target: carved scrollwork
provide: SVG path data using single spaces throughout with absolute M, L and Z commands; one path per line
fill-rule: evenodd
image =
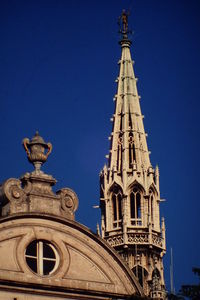
M 71 217 L 70 216 L 73 218 L 74 217 L 74 213 L 78 207 L 78 198 L 75 192 L 72 190 L 68 188 L 64 188 L 60 190 L 56 193 L 56 194 L 60 196 L 61 202 L 61 214 L 67 217 Z
M 1 212 L 2 216 L 5 216 L 9 214 L 13 214 L 21 212 L 25 212 L 28 210 L 28 206 L 27 195 L 30 191 L 32 186 L 31 183 L 26 184 L 23 188 L 22 186 L 22 182 L 18 179 L 10 178 L 1 185 L 0 190 L 0 200 Z
M 8 202 L 9 201 L 16 201 L 20 202 L 25 200 L 24 199 L 26 198 L 26 192 L 21 186 L 21 181 L 17 179 L 11 178 L 4 182 L 4 183 L 1 188 L 1 194 L 4 199 L 4 201 Z

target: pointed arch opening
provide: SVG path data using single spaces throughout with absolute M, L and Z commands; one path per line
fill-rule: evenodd
M 112 208 L 112 214 L 113 224 L 113 228 L 116 228 L 121 227 L 122 223 L 122 201 L 123 197 L 122 196 L 123 194 L 121 188 L 119 186 L 115 185 L 112 190 L 111 194 Z
M 154 208 L 154 201 L 155 203 L 154 199 L 154 197 L 155 199 L 154 194 L 152 190 L 150 190 L 149 193 L 149 212 L 150 220 L 152 228 L 154 228 L 154 213 L 155 215 Z
M 119 174 L 122 170 L 122 158 L 123 142 L 123 138 L 121 132 L 118 138 L 118 142 L 117 153 L 117 171 Z
M 155 268 L 152 273 L 152 291 L 156 291 L 161 290 L 161 286 L 160 282 L 161 276 L 159 270 L 156 268 Z
M 146 269 L 139 265 L 135 266 L 132 270 L 133 270 L 133 272 L 138 279 L 139 282 L 142 287 L 144 288 L 148 275 L 148 271 L 147 273 Z
M 136 186 L 132 188 L 130 195 L 130 211 L 131 225 L 136 226 L 141 226 L 142 224 L 142 215 L 141 210 L 142 194 L 141 190 Z
M 130 132 L 129 135 L 129 140 L 128 138 L 129 144 L 129 168 L 132 168 L 134 164 L 135 162 L 136 164 L 136 155 L 135 150 L 134 137 L 132 132 Z

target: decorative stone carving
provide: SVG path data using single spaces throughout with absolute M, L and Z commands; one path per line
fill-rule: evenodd
M 26 195 L 25 191 L 21 188 L 21 184 L 20 180 L 12 178 L 11 178 L 4 182 L 4 183 L 1 188 L 3 190 L 1 191 L 5 198 L 9 200 L 10 201 L 23 201 L 23 200 Z
M 148 235 L 148 234 L 141 233 L 141 234 L 137 233 L 135 234 L 133 233 L 129 233 L 128 236 L 128 241 L 129 243 L 140 244 L 145 244 L 149 242 Z
M 163 238 L 155 234 L 152 234 L 152 242 L 153 244 L 162 248 L 163 246 Z
M 0 215 L 5 216 L 20 213 L 38 213 L 61 216 L 73 220 L 74 218 L 74 214 L 78 206 L 78 197 L 71 189 L 67 188 L 62 189 L 56 193 L 51 189 L 56 183 L 56 179 L 40 170 L 41 166 L 46 160 L 52 149 L 52 145 L 49 143 L 45 143 L 43 138 L 42 138 L 37 131 L 35 135 L 30 141 L 27 137 L 23 141 L 23 145 L 26 151 L 29 161 L 34 165 L 35 169 L 33 172 L 24 174 L 20 179 L 9 179 L 0 186 Z
M 38 173 L 42 172 L 41 171 L 40 168 L 41 166 L 47 159 L 52 150 L 52 144 L 50 143 L 45 143 L 42 137 L 40 136 L 39 135 L 38 131 L 36 131 L 35 135 L 30 141 L 28 138 L 24 138 L 22 143 L 27 154 L 27 155 L 29 162 L 33 164 L 35 168 L 35 172 Z M 47 151 L 45 154 L 45 149 L 47 149 Z
M 55 194 L 52 190 L 52 186 L 56 181 L 51 175 L 43 174 L 37 175 L 33 172 L 34 173 L 26 173 L 20 180 L 18 179 L 11 178 L 4 182 L 0 187 L 0 201 L 1 215 L 4 216 L 17 213 L 26 213 L 24 212 L 33 213 L 35 212 L 40 213 L 44 213 L 61 216 L 65 217 L 69 219 L 74 219 L 74 214 L 78 206 L 78 198 L 75 192 L 68 188 L 64 188 L 60 190 Z
M 25 215 L 16 217 L 9 217 L 0 221 L 0 283 L 1 287 L 0 292 L 0 299 L 6 300 L 16 298 L 20 300 L 25 299 L 33 299 L 37 300 L 46 299 L 85 299 L 124 299 L 135 298 L 134 294 L 143 296 L 143 292 L 138 282 L 133 275 L 131 271 L 108 245 L 84 226 L 76 222 L 53 217 L 44 214 L 39 217 Z M 29 265 L 26 257 L 28 257 L 28 248 L 33 241 L 38 242 L 47 243 L 55 248 L 56 270 L 50 273 L 41 275 L 42 267 L 48 260 L 42 259 L 44 252 L 39 251 L 40 247 L 32 253 L 35 258 L 35 263 Z M 5 282 L 9 282 L 6 289 L 10 292 L 8 296 L 4 297 L 4 290 Z M 31 267 L 39 261 L 40 265 L 36 270 Z M 13 288 L 17 285 L 17 289 Z
M 28 203 L 26 202 L 27 194 L 30 192 L 31 188 L 31 183 L 29 182 L 26 186 L 25 188 L 22 188 L 20 180 L 12 178 L 11 178 L 6 181 L 3 184 L 0 189 L 0 193 L 1 197 L 0 198 L 0 202 L 2 207 L 2 215 L 6 215 L 9 213 L 16 213 L 21 212 L 25 210 L 26 212 Z
M 25 187 L 31 183 L 32 188 L 31 189 L 31 194 L 36 194 L 42 196 L 55 197 L 55 193 L 52 190 L 52 186 L 55 185 L 56 181 L 51 175 L 45 174 L 42 171 L 40 174 L 36 174 L 35 171 L 31 173 L 26 173 L 25 175 L 20 178 L 23 185 Z
M 143 121 L 144 117 L 141 112 L 140 99 L 137 88 L 137 79 L 135 76 L 131 56 L 130 48 L 131 42 L 128 36 L 128 17 L 124 11 L 119 19 L 120 27 L 122 38 L 120 42 L 121 48 L 121 58 L 119 62 L 119 75 L 117 79 L 117 94 L 114 96 L 115 104 L 110 142 L 109 152 L 107 164 L 103 168 L 100 177 L 100 184 L 101 188 L 100 197 L 101 219 L 101 227 L 102 237 L 108 241 L 120 255 L 127 256 L 127 263 L 132 270 L 133 264 L 133 258 L 139 253 L 141 253 L 141 260 L 140 264 L 141 268 L 150 272 L 154 265 L 151 258 L 154 253 L 159 257 L 163 257 L 166 251 L 165 238 L 165 225 L 163 220 L 160 228 L 160 203 L 159 174 L 158 168 L 154 170 L 150 160 L 150 153 L 148 150 L 147 141 Z M 110 203 L 110 188 L 115 181 L 121 187 L 122 193 L 127 196 L 117 206 L 115 202 Z M 143 287 L 145 291 L 146 296 L 150 296 L 150 278 L 144 277 Z M 160 283 L 164 289 L 164 276 L 162 266 L 162 259 L 160 259 L 157 264 L 161 272 Z M 139 187 L 142 193 L 133 193 L 133 189 Z M 122 216 L 119 223 L 115 221 L 116 216 Z M 150 190 L 152 190 L 152 194 L 150 198 Z M 140 277 L 140 272 L 136 275 Z M 119 236 L 123 237 L 123 243 L 121 238 Z M 159 299 L 164 298 L 159 296 Z
M 115 246 L 123 244 L 123 237 L 120 235 L 116 236 L 107 238 L 105 237 L 106 240 L 112 247 Z
M 74 219 L 74 212 L 77 210 L 78 206 L 78 198 L 75 192 L 72 190 L 68 188 L 64 188 L 60 190 L 55 193 L 60 197 L 61 203 L 61 214 L 70 218 Z

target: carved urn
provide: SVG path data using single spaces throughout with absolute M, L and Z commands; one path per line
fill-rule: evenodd
M 42 164 L 46 161 L 48 157 L 52 150 L 52 144 L 50 143 L 45 143 L 43 139 L 39 134 L 37 130 L 33 138 L 30 141 L 28 138 L 24 138 L 22 143 L 27 154 L 27 155 L 29 162 L 33 164 L 35 168 L 35 172 L 38 173 L 42 172 L 41 171 L 40 169 Z

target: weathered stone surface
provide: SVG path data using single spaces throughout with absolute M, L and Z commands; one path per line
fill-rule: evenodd
M 123 263 L 116 253 L 103 240 L 92 233 L 85 227 L 76 222 L 47 215 L 35 214 L 25 215 L 15 215 L 0 219 L 0 298 L 1 296 L 2 283 L 7 281 L 15 283 L 22 288 L 24 284 L 30 288 L 33 284 L 37 286 L 36 290 L 42 289 L 45 285 L 52 290 L 57 290 L 63 293 L 62 289 L 66 290 L 66 296 L 68 292 L 75 293 L 81 292 L 87 294 L 91 293 L 105 295 L 129 296 L 135 294 L 142 294 L 142 291 L 132 272 Z M 32 271 L 27 264 L 25 256 L 27 246 L 34 240 L 41 240 L 48 241 L 57 248 L 58 256 L 58 266 L 53 274 L 46 276 L 40 276 Z M 5 261 L 5 255 L 10 258 Z M 27 299 L 22 297 L 21 299 Z
M 60 190 L 55 194 L 52 189 L 52 187 L 57 181 L 50 175 L 42 173 L 37 174 L 34 172 L 31 173 L 26 173 L 22 178 L 18 179 L 11 178 L 6 181 L 1 185 L 0 190 L 0 197 L 1 215 L 4 216 L 20 213 L 25 213 L 38 212 L 56 215 L 65 217 L 70 219 L 74 219 L 74 213 L 78 206 L 78 198 L 76 194 L 72 190 L 68 188 L 64 188 Z
M 108 164 L 104 166 L 100 174 L 100 187 L 101 227 L 102 237 L 113 247 L 118 251 L 127 262 L 129 266 L 136 274 L 147 296 L 151 296 L 156 298 L 159 293 L 159 299 L 165 299 L 165 285 L 162 258 L 166 251 L 164 218 L 160 227 L 160 202 L 159 171 L 157 166 L 154 171 L 150 161 L 150 153 L 148 149 L 146 136 L 140 104 L 140 98 L 137 88 L 137 79 L 134 74 L 133 63 L 130 50 L 131 42 L 128 38 L 128 30 L 121 29 L 122 38 L 120 42 L 121 48 L 121 58 L 119 62 L 119 75 L 117 79 L 117 92 L 114 97 L 115 105 L 115 110 L 111 120 L 113 123 L 111 134 L 109 138 L 110 142 L 110 147 L 108 157 Z M 121 16 L 122 23 L 126 21 L 127 26 L 128 15 L 124 10 Z M 153 275 L 156 273 L 159 280 Z

